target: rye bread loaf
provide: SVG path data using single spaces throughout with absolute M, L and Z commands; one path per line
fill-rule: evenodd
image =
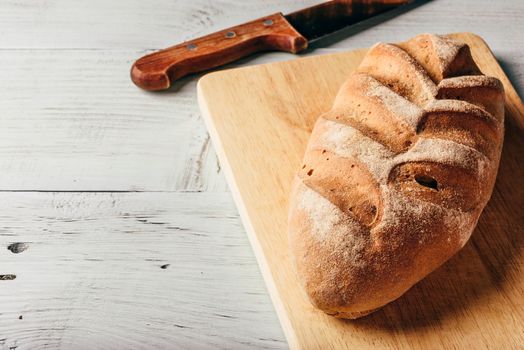
M 369 50 L 359 67 L 341 87 L 331 110 L 318 118 L 312 132 L 301 168 L 294 181 L 289 210 L 289 242 L 298 277 L 313 304 L 327 313 L 342 318 L 357 318 L 370 313 L 399 297 L 415 284 L 455 254 L 468 240 L 493 189 L 502 148 L 504 119 L 504 91 L 500 80 L 482 74 L 473 59 L 468 46 L 445 36 L 423 34 L 399 44 L 378 43 Z

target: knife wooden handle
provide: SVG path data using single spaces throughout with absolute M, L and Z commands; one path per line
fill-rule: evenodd
M 307 40 L 291 26 L 281 13 L 266 17 L 224 30 L 147 55 L 137 60 L 133 65 L 131 71 L 131 78 L 136 85 L 147 90 L 163 90 L 169 88 L 173 81 L 189 74 L 202 71 L 225 64 L 260 51 L 275 50 L 295 53 L 307 48 Z

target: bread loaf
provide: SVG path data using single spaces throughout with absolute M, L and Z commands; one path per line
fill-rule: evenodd
M 312 303 L 328 314 L 343 318 L 357 318 L 370 313 L 396 299 L 462 248 L 468 240 L 493 189 L 500 157 L 503 138 L 504 92 L 500 80 L 482 74 L 473 59 L 468 46 L 445 36 L 424 34 L 399 44 L 378 43 L 369 50 L 359 67 L 341 87 L 331 110 L 318 118 L 312 132 L 301 168 L 294 181 L 291 195 L 289 217 L 289 242 L 297 274 Z

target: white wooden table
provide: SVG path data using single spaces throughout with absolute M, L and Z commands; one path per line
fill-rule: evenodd
M 170 92 L 148 93 L 133 87 L 128 74 L 132 60 L 148 52 L 276 11 L 287 12 L 314 4 L 317 0 L 216 1 L 144 0 L 1 0 L 0 13 L 0 349 L 235 348 L 287 348 L 286 342 L 199 113 L 195 91 L 196 77 L 184 79 Z M 524 93 L 524 24 L 524 1 L 473 1 L 437 0 L 423 4 L 396 17 L 385 15 L 317 44 L 308 55 L 368 46 L 377 41 L 400 41 L 421 32 L 476 32 L 487 40 L 520 94 Z M 243 65 L 295 58 L 290 54 L 272 53 L 246 59 L 236 65 Z M 15 242 L 25 242 L 27 250 L 10 247 Z

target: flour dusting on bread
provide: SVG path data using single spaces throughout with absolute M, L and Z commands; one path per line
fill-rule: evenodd
M 366 94 L 371 98 L 376 97 L 392 111 L 399 119 L 407 124 L 412 128 L 415 129 L 423 115 L 423 110 L 415 104 L 411 102 L 376 80 L 370 77 L 369 82 L 369 89 Z
M 461 45 L 457 45 L 456 41 L 450 38 L 444 36 L 440 36 L 432 35 L 431 38 L 433 45 L 433 47 L 437 55 L 439 60 L 440 70 L 445 71 L 452 62 L 459 52 Z
M 346 249 L 340 252 L 348 259 L 352 259 L 352 265 L 357 266 L 364 262 L 359 259 L 360 253 L 366 245 L 367 239 L 358 233 L 364 232 L 363 227 L 350 213 L 342 212 L 340 209 L 318 193 L 306 186 L 298 179 L 299 195 L 297 210 L 303 210 L 307 215 L 312 234 L 319 243 L 323 245 L 336 245 L 337 242 L 344 241 Z M 356 234 L 347 236 L 348 228 Z

